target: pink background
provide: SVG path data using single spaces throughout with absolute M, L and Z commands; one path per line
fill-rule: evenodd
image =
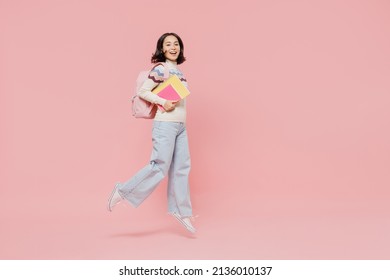
M 186 1 L 97 1 L 1 0 L 0 9 L 0 259 L 390 259 L 390 253 L 390 78 L 390 2 L 385 0 L 349 1 L 330 0 L 316 1 Z M 149 60 L 159 36 L 165 32 L 177 32 L 183 39 L 188 60 L 180 67 L 187 76 L 192 94 L 188 101 L 188 127 L 193 166 L 191 176 L 192 197 L 199 233 L 192 238 L 166 212 L 166 185 L 162 184 L 140 208 L 119 207 L 112 213 L 106 212 L 106 202 L 115 182 L 126 180 L 148 161 L 151 149 L 151 121 L 134 119 L 130 114 L 130 98 L 138 71 L 150 68 Z

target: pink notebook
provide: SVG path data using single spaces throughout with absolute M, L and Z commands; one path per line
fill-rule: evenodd
M 158 93 L 158 97 L 159 96 L 165 99 L 172 101 L 178 101 L 182 98 L 181 97 L 177 92 L 172 85 L 168 85 Z
M 187 97 L 190 93 L 186 86 L 184 85 L 176 75 L 172 75 L 165 81 L 155 89 L 152 92 L 165 99 L 172 101 L 176 101 L 176 102 Z M 159 109 L 163 111 L 165 111 L 161 105 L 158 105 Z

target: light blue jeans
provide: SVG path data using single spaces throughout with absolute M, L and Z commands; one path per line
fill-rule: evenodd
M 167 174 L 168 176 L 168 186 L 167 190 L 168 202 L 168 213 L 177 213 L 184 217 L 192 216 L 192 208 L 190 199 L 189 180 L 189 174 L 191 165 L 187 134 L 185 124 L 186 123 L 176 122 L 154 121 L 152 132 L 153 150 L 149 164 L 136 173 L 131 179 L 126 182 L 119 185 L 118 190 L 121 196 L 129 202 L 133 207 L 138 207 L 154 190 Z

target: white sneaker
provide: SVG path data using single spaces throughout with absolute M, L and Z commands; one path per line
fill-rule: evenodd
M 182 217 L 177 213 L 169 213 L 178 221 L 190 232 L 194 234 L 196 231 L 196 230 L 192 224 L 190 218 L 191 217 Z
M 110 212 L 113 210 L 114 206 L 115 206 L 120 203 L 123 199 L 121 195 L 120 195 L 118 191 L 118 186 L 119 188 L 120 183 L 117 183 L 114 188 L 109 198 L 107 207 Z

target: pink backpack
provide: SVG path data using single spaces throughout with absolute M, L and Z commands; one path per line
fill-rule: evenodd
M 136 88 L 134 96 L 132 98 L 132 115 L 136 118 L 153 119 L 155 116 L 157 110 L 157 106 L 145 100 L 138 96 L 138 93 L 143 84 L 148 78 L 148 76 L 150 72 L 150 70 L 144 70 L 146 71 L 141 71 L 138 76 L 136 83 Z M 159 63 L 154 66 L 154 67 L 160 64 L 164 65 L 164 80 L 168 78 L 169 76 L 169 70 L 165 63 Z

